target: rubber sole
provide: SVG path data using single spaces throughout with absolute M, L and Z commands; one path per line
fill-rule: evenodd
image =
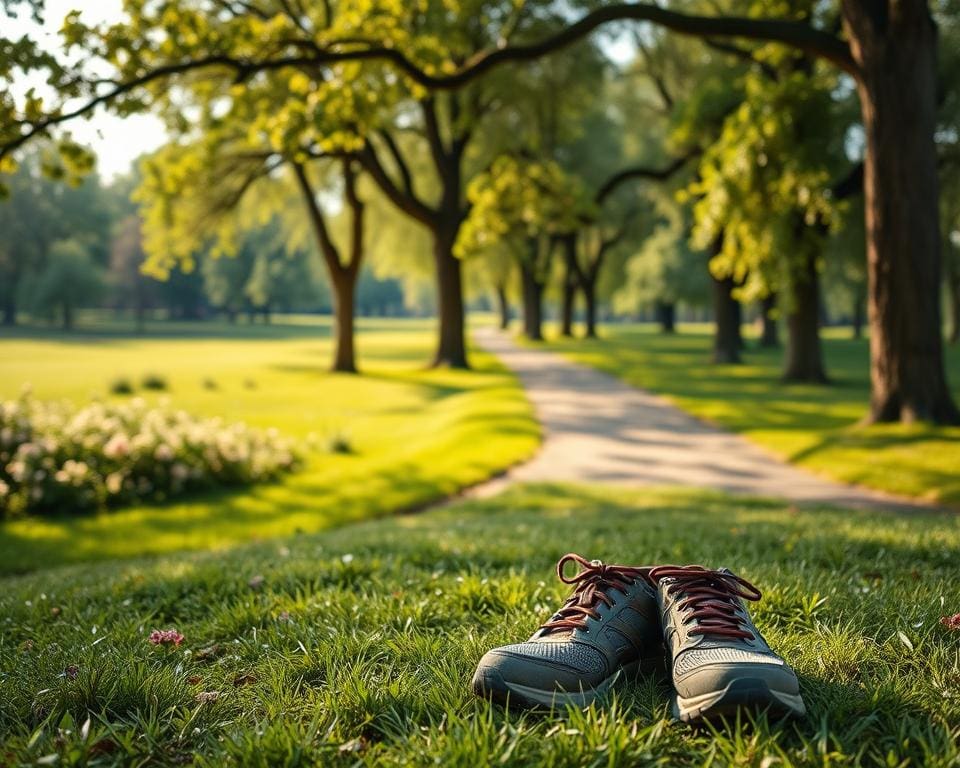
M 621 681 L 635 677 L 642 671 L 655 668 L 655 663 L 643 663 L 637 662 L 618 670 L 595 686 L 577 691 L 565 691 L 561 689 L 540 689 L 513 682 L 507 682 L 496 669 L 478 669 L 472 681 L 472 687 L 475 694 L 503 706 L 527 709 L 546 710 L 564 708 L 571 706 L 579 708 L 586 707 L 609 692 Z
M 765 712 L 774 717 L 801 717 L 805 715 L 806 710 L 800 694 L 791 694 L 771 689 L 765 680 L 750 678 L 742 678 L 731 681 L 725 688 L 694 697 L 683 698 L 675 693 L 672 704 L 674 717 L 682 722 L 691 723 L 733 716 L 744 710 L 759 712 Z

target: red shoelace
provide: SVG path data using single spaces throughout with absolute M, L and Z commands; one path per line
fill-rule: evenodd
M 695 620 L 699 623 L 688 634 L 738 639 L 753 639 L 755 634 L 747 628 L 746 620 L 738 611 L 741 599 L 757 602 L 761 597 L 761 592 L 747 580 L 730 573 L 707 569 L 701 566 L 657 566 L 650 571 L 650 579 L 656 583 L 663 579 L 673 579 L 672 583 L 666 588 L 669 596 L 682 595 L 676 608 L 681 611 L 689 611 L 684 620 L 687 625 Z
M 607 565 L 598 560 L 589 561 L 577 554 L 571 553 L 562 557 L 557 564 L 557 573 L 560 580 L 568 584 L 575 585 L 574 592 L 564 605 L 557 613 L 555 618 L 540 627 L 548 632 L 556 630 L 586 628 L 587 618 L 599 618 L 600 614 L 597 609 L 601 603 L 612 607 L 614 600 L 608 593 L 612 588 L 625 593 L 637 578 L 647 579 L 651 569 L 616 565 Z M 580 570 L 568 578 L 564 573 L 565 566 L 572 562 L 580 566 Z

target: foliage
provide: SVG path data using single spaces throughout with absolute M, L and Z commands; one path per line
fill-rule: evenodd
M 533 160 L 506 155 L 497 158 L 490 170 L 473 179 L 467 189 L 467 196 L 472 206 L 469 216 L 461 229 L 455 252 L 461 259 L 500 245 L 519 247 L 521 255 L 527 239 L 570 231 L 578 227 L 582 218 L 593 210 L 581 180 L 566 174 L 556 162 Z
M 460 502 L 444 509 L 244 546 L 231 551 L 62 568 L 5 582 L 0 608 L 5 620 L 0 666 L 4 681 L 0 735 L 12 762 L 30 765 L 53 754 L 65 762 L 212 766 L 271 765 L 458 766 L 706 765 L 801 766 L 953 765 L 960 760 L 960 681 L 957 676 L 957 635 L 940 621 L 960 610 L 956 565 L 960 536 L 955 518 L 941 515 L 806 509 L 703 492 L 617 491 L 585 487 L 543 485 L 516 488 L 491 499 Z M 698 731 L 669 722 L 667 683 L 657 674 L 638 678 L 587 709 L 534 715 L 512 712 L 473 697 L 468 681 L 485 650 L 528 637 L 570 591 L 553 575 L 555 561 L 569 550 L 617 563 L 695 562 L 730 567 L 761 587 L 764 599 L 750 610 L 767 640 L 797 669 L 810 715 L 793 723 L 742 719 Z
M 687 210 L 676 202 L 669 192 L 648 192 L 654 203 L 658 220 L 651 234 L 624 264 L 622 279 L 613 299 L 614 310 L 626 314 L 635 313 L 640 307 L 659 301 L 670 304 L 682 302 L 695 305 L 704 303 L 708 290 L 707 255 L 689 245 L 690 222 Z
M 292 443 L 280 437 L 276 430 L 255 431 L 240 423 L 227 424 L 218 419 L 198 419 L 168 407 L 150 407 L 139 398 L 122 405 L 95 403 L 78 409 L 68 403 L 42 402 L 26 396 L 0 404 L 0 509 L 4 516 L 75 514 L 128 505 L 139 500 L 163 501 L 198 489 L 263 482 L 295 469 L 298 460 Z
M 71 329 L 73 322 L 73 314 L 77 308 L 94 305 L 103 294 L 105 285 L 103 271 L 92 259 L 89 249 L 77 240 L 63 240 L 52 244 L 43 270 L 33 276 L 30 289 L 32 310 L 39 315 L 50 316 L 60 312 L 64 328 Z
M 155 373 L 147 373 L 141 380 L 141 385 L 145 390 L 164 391 L 168 389 L 169 385 L 166 377 L 161 374 Z
M 700 249 L 708 249 L 720 238 L 722 247 L 709 266 L 716 277 L 732 276 L 739 285 L 742 299 L 756 299 L 791 285 L 796 270 L 822 248 L 823 233 L 840 229 L 844 207 L 831 195 L 831 186 L 847 164 L 843 149 L 843 103 L 837 104 L 837 76 L 831 69 L 768 45 L 753 55 L 764 67 L 755 66 L 742 75 L 743 101 L 725 118 L 721 132 L 705 151 L 699 167 L 699 178 L 688 187 L 694 201 L 693 244 Z
M 118 396 L 130 395 L 134 393 L 134 385 L 128 377 L 122 376 L 113 379 L 109 386 L 109 393 L 113 395 L 120 395 Z
M 10 200 L 0 203 L 0 298 L 5 308 L 15 311 L 17 304 L 38 304 L 43 311 L 49 310 L 50 296 L 35 297 L 38 276 L 47 269 L 51 248 L 56 241 L 71 240 L 70 250 L 84 249 L 97 269 L 106 263 L 110 224 L 109 204 L 97 176 L 89 176 L 77 186 L 56 183 L 43 174 L 42 168 L 50 152 L 42 148 L 25 154 L 16 173 L 9 180 L 9 187 L 13 194 Z M 61 248 L 54 271 L 60 273 L 69 268 L 63 262 L 72 261 L 75 267 L 77 256 L 67 257 Z M 89 290 L 93 281 L 83 278 L 83 287 L 88 295 L 96 292 Z M 63 293 L 62 287 L 53 292 Z

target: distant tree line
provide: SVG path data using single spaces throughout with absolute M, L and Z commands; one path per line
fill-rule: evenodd
M 308 245 L 291 245 L 281 221 L 275 216 L 244 231 L 234 255 L 215 254 L 212 249 L 198 253 L 189 270 L 175 269 L 161 279 L 146 273 L 141 215 L 131 196 L 136 184 L 132 176 L 104 184 L 95 173 L 66 185 L 42 172 L 44 155 L 38 151 L 24 156 L 10 182 L 12 194 L 9 204 L 0 205 L 0 305 L 3 325 L 10 326 L 27 319 L 58 324 L 66 331 L 74 327 L 78 310 L 95 308 L 112 310 L 131 316 L 140 330 L 148 318 L 191 319 L 222 317 L 234 323 L 238 318 L 268 323 L 273 312 L 331 313 L 331 293 L 317 255 Z M 378 278 L 369 268 L 361 274 L 357 291 L 357 312 L 366 316 L 399 316 L 413 313 L 404 303 L 402 284 L 394 278 Z

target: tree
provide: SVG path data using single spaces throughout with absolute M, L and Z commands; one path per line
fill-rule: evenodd
M 340 17 L 367 24 L 359 41 L 355 26 L 342 36 L 325 34 L 314 40 L 288 36 L 311 16 L 293 13 L 248 19 L 249 24 L 230 26 L 231 40 L 240 38 L 245 46 L 238 50 L 218 44 L 213 51 L 197 46 L 220 38 L 209 22 L 220 24 L 234 6 L 222 6 L 219 13 L 184 12 L 175 29 L 189 32 L 168 37 L 158 16 L 92 36 L 75 18 L 66 25 L 67 38 L 115 64 L 117 78 L 87 78 L 39 55 L 36 46 L 26 45 L 0 63 L 0 75 L 8 77 L 13 68 L 46 70 L 65 98 L 87 97 L 80 106 L 45 105 L 32 94 L 21 104 L 9 96 L 0 101 L 0 155 L 7 166 L 10 153 L 36 135 L 48 134 L 59 126 L 106 103 L 132 109 L 142 104 L 144 90 L 171 77 L 212 68 L 228 69 L 241 82 L 260 72 L 288 67 L 315 68 L 321 71 L 344 60 L 387 61 L 420 87 L 457 89 L 506 62 L 537 59 L 584 37 L 605 24 L 618 21 L 652 22 L 682 34 L 708 38 L 739 38 L 782 43 L 833 63 L 856 80 L 865 134 L 865 197 L 871 333 L 871 418 L 876 421 L 925 419 L 942 423 L 960 422 L 946 383 L 939 295 L 942 276 L 936 145 L 937 39 L 929 3 L 922 0 L 840 0 L 840 25 L 832 6 L 819 7 L 812 18 L 774 17 L 761 18 L 684 13 L 650 3 L 611 4 L 597 8 L 572 23 L 561 16 L 561 29 L 552 33 L 538 24 L 527 39 L 510 45 L 514 9 L 512 5 L 489 26 L 475 7 L 463 8 L 465 17 L 479 19 L 495 39 L 484 34 L 473 56 L 419 62 L 423 49 L 436 53 L 438 34 L 419 39 L 380 6 L 372 19 L 356 12 Z M 442 26 L 449 17 L 462 18 L 443 9 L 430 16 Z M 181 8 L 162 6 L 167 22 Z M 830 27 L 842 26 L 843 38 Z M 393 34 L 399 28 L 409 34 L 398 37 Z M 7 10 L 23 2 L 6 2 Z M 141 17 L 148 6 L 136 6 Z M 150 28 L 161 34 L 143 35 Z M 248 25 L 257 22 L 257 35 Z
M 115 227 L 111 248 L 109 278 L 112 286 L 118 294 L 118 307 L 133 307 L 137 333 L 143 333 L 145 320 L 152 280 L 144 275 L 141 268 L 146 258 L 142 243 L 141 219 L 134 213 L 124 217 Z
M 837 168 L 850 165 L 843 152 L 842 106 L 836 107 L 834 94 L 839 91 L 832 72 L 821 74 L 804 55 L 766 47 L 751 54 L 758 64 L 742 74 L 743 102 L 725 118 L 720 134 L 703 155 L 698 180 L 689 187 L 696 197 L 694 239 L 703 248 L 723 234 L 723 246 L 711 261 L 711 272 L 720 280 L 733 279 L 741 301 L 762 300 L 775 293 L 787 321 L 788 336 L 783 377 L 790 381 L 825 382 L 826 378 L 819 335 L 821 301 L 820 276 L 825 235 L 839 227 L 838 197 L 829 183 Z
M 457 257 L 466 258 L 497 246 L 509 248 L 521 273 L 525 333 L 530 340 L 542 340 L 542 300 L 559 234 L 570 231 L 590 209 L 590 203 L 579 180 L 566 174 L 558 164 L 509 155 L 504 155 L 496 160 L 489 171 L 476 177 L 468 187 L 468 199 L 471 204 L 470 214 L 461 229 L 455 248 Z
M 294 173 L 310 216 L 334 292 L 337 336 L 333 370 L 340 372 L 357 372 L 354 344 L 354 325 L 356 285 L 364 255 L 365 207 L 358 194 L 356 161 L 351 157 L 344 157 L 340 161 L 344 197 L 350 217 L 349 244 L 345 260 L 331 236 L 322 207 L 310 182 L 306 168 L 300 162 L 294 163 Z
M 284 78 L 277 76 L 235 94 L 227 104 L 218 91 L 200 88 L 196 103 L 202 108 L 200 139 L 174 142 L 143 163 L 143 180 L 137 194 L 144 207 L 148 270 L 163 278 L 178 261 L 189 266 L 198 251 L 212 247 L 212 255 L 236 255 L 238 234 L 267 225 L 273 216 L 288 215 L 291 209 L 305 213 L 333 289 L 336 320 L 336 339 L 332 369 L 341 372 L 356 372 L 353 317 L 356 281 L 364 254 L 365 207 L 357 192 L 359 164 L 356 151 L 363 142 L 350 125 L 363 117 L 362 109 L 351 112 L 341 102 L 345 94 L 328 91 L 317 95 L 318 113 L 307 118 L 300 107 L 307 83 L 294 74 Z M 232 316 L 238 311 L 236 291 L 226 290 L 228 285 L 243 286 L 249 300 L 250 282 L 271 274 L 265 264 L 258 273 L 251 262 L 247 271 L 242 266 L 208 265 L 218 303 Z M 332 234 L 324 205 L 330 205 L 330 193 L 339 193 L 350 222 L 347 247 L 342 249 Z M 300 202 L 291 206 L 289 187 L 281 179 L 285 168 Z M 226 295 L 234 297 L 229 304 L 222 304 Z
M 76 309 L 95 303 L 102 295 L 104 284 L 102 268 L 94 261 L 89 248 L 76 240 L 60 240 L 52 245 L 45 267 L 36 277 L 32 292 L 32 308 L 36 313 L 50 316 L 59 313 L 63 330 L 68 331 L 74 329 Z
M 50 245 L 51 231 L 42 223 L 55 221 L 50 193 L 52 185 L 40 175 L 37 157 L 27 157 L 10 181 L 12 199 L 0 207 L 0 293 L 4 325 L 12 326 L 17 322 L 18 298 L 23 280 L 31 268 L 37 269 L 42 267 Z
M 621 311 L 634 311 L 641 305 L 653 303 L 662 331 L 669 334 L 675 330 L 676 306 L 681 303 L 700 304 L 706 301 L 708 293 L 707 273 L 703 266 L 706 256 L 690 247 L 689 234 L 692 225 L 687 208 L 679 204 L 670 190 L 653 188 L 646 193 L 654 204 L 655 223 L 649 235 L 626 261 L 623 282 L 614 295 L 614 307 Z

